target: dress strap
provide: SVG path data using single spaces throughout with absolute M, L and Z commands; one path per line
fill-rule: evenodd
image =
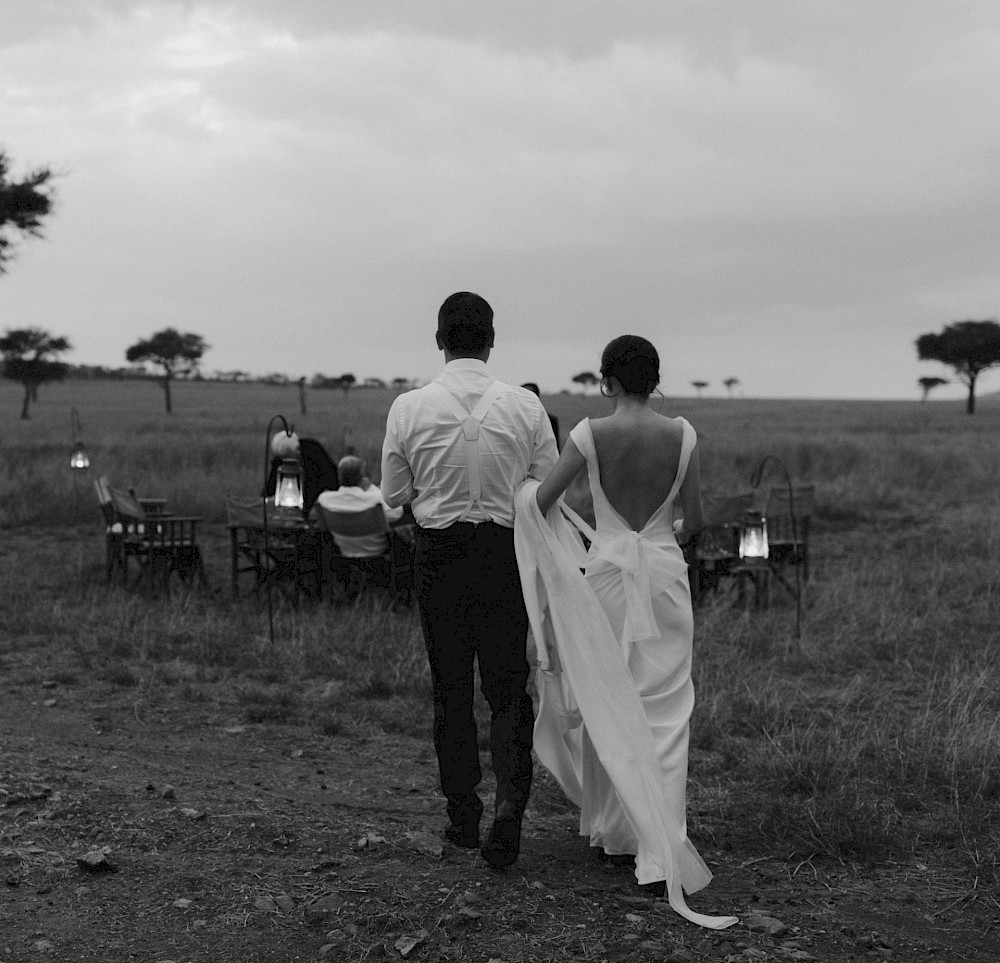
M 561 496 L 557 504 L 562 512 L 571 523 L 592 543 L 596 540 L 596 532 L 574 509 L 573 511 Z
M 666 501 L 671 503 L 678 493 L 685 478 L 691 455 L 697 440 L 696 431 L 685 418 L 678 418 L 682 427 L 682 442 L 678 465 L 673 485 Z

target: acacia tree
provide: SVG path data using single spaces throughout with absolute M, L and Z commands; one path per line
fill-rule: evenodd
M 728 377 L 722 382 L 727 389 L 731 398 L 732 396 L 734 387 L 740 383 L 738 378 L 732 377 Z
M 917 379 L 922 391 L 922 401 L 926 402 L 928 398 L 930 391 L 934 388 L 948 383 L 948 379 L 932 376 L 925 376 Z
M 350 390 L 357 381 L 356 376 L 352 373 L 343 373 L 337 380 L 340 387 L 343 392 L 345 400 L 348 398 Z
M 698 399 L 702 398 L 702 391 L 710 384 L 706 381 L 701 380 L 691 381 L 692 386 L 696 389 Z
M 0 353 L 4 358 L 3 376 L 21 383 L 24 387 L 24 396 L 21 414 L 22 419 L 29 419 L 29 405 L 32 400 L 37 400 L 37 389 L 43 383 L 61 380 L 65 377 L 68 365 L 53 359 L 58 355 L 72 348 L 66 337 L 56 337 L 40 328 L 8 329 L 0 340 Z
M 975 409 L 975 389 L 977 378 L 983 371 L 1000 364 L 1000 324 L 993 320 L 965 320 L 946 325 L 940 334 L 924 334 L 917 338 L 916 345 L 919 359 L 939 361 L 953 368 L 961 382 L 968 386 L 966 412 L 971 415 Z
M 16 234 L 40 237 L 42 219 L 51 213 L 52 205 L 51 181 L 54 176 L 49 168 L 39 168 L 27 173 L 23 180 L 15 181 L 8 178 L 10 163 L 8 155 L 0 150 L 0 274 L 5 273 L 7 262 L 13 257 L 13 249 Z
M 592 387 L 598 384 L 600 379 L 592 371 L 583 371 L 572 377 L 571 382 L 580 384 L 586 394 L 587 388 Z
M 199 362 L 208 346 L 200 335 L 189 333 L 183 334 L 172 328 L 167 328 L 153 334 L 149 339 L 141 340 L 127 349 L 126 360 L 131 363 L 144 363 L 148 362 L 160 367 L 165 395 L 165 405 L 167 414 L 172 413 L 171 390 L 171 382 L 175 377 L 187 375 L 197 371 Z

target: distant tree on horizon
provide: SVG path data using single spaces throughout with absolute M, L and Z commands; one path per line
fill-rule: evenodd
M 392 379 L 391 386 L 397 392 L 409 389 L 411 383 L 410 379 L 403 377 L 397 377 Z
M 722 382 L 727 389 L 731 398 L 733 393 L 733 389 L 740 383 L 739 379 L 734 377 L 728 377 Z
M 65 363 L 55 360 L 55 356 L 73 349 L 67 338 L 54 336 L 43 329 L 33 327 L 20 329 L 7 329 L 0 341 L 0 354 L 3 358 L 3 376 L 22 384 L 25 390 L 21 413 L 21 419 L 28 419 L 30 401 L 37 401 L 38 386 L 46 382 L 62 380 L 65 376 L 69 366 Z
M 572 377 L 571 382 L 580 384 L 585 394 L 588 388 L 599 384 L 600 380 L 597 375 L 590 371 L 583 371 Z
M 691 381 L 691 385 L 696 389 L 698 399 L 702 398 L 702 391 L 709 386 L 709 382 L 701 380 Z
M 131 363 L 150 363 L 159 367 L 162 371 L 161 378 L 165 396 L 165 407 L 168 414 L 172 413 L 171 382 L 176 377 L 189 375 L 197 371 L 200 360 L 208 346 L 200 335 L 189 333 L 183 334 L 172 328 L 167 328 L 153 334 L 149 339 L 140 340 L 126 350 L 126 360 Z
M 14 255 L 15 238 L 12 233 L 24 236 L 42 237 L 41 221 L 51 213 L 53 201 L 51 184 L 54 174 L 49 168 L 43 167 L 29 171 L 22 181 L 9 180 L 10 158 L 4 151 L 0 150 L 0 274 L 6 273 L 6 266 Z
M 345 400 L 348 398 L 350 390 L 357 381 L 356 376 L 352 373 L 343 373 L 337 380 L 340 387 L 343 392 Z
M 1000 364 L 1000 325 L 994 320 L 965 320 L 946 325 L 940 334 L 928 333 L 916 338 L 916 345 L 919 359 L 939 361 L 953 368 L 961 382 L 968 387 L 966 411 L 971 416 L 975 410 L 975 395 L 976 381 L 982 372 Z
M 934 388 L 949 383 L 948 379 L 932 376 L 924 376 L 917 379 L 922 391 L 922 402 L 927 402 L 930 391 Z

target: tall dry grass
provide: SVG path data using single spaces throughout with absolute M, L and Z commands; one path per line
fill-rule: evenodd
M 765 850 L 875 862 L 929 849 L 963 855 L 977 876 L 996 876 L 1000 845 L 995 815 L 1000 789 L 1000 660 L 997 621 L 1000 604 L 1000 406 L 985 399 L 971 419 L 954 403 L 666 400 L 663 410 L 687 417 L 699 431 L 706 490 L 746 490 L 752 469 L 764 454 L 778 454 L 796 480 L 816 484 L 812 580 L 805 593 L 802 639 L 795 639 L 792 598 L 778 592 L 771 610 L 751 611 L 714 597 L 696 615 L 695 677 L 698 699 L 692 724 L 691 823 L 695 833 L 725 824 L 744 828 Z M 174 415 L 166 416 L 156 385 L 71 382 L 45 387 L 30 422 L 19 422 L 17 386 L 0 387 L 0 508 L 5 566 L 18 575 L 0 581 L 0 672 L 31 662 L 31 653 L 58 653 L 59 672 L 114 685 L 140 687 L 165 699 L 219 698 L 220 689 L 230 693 L 230 712 L 260 724 L 305 723 L 321 734 L 429 732 L 429 681 L 415 617 L 378 606 L 348 611 L 278 603 L 275 648 L 270 647 L 260 606 L 228 598 L 223 495 L 254 494 L 262 484 L 265 425 L 279 411 L 338 455 L 346 427 L 375 469 L 390 392 L 310 392 L 308 416 L 297 414 L 297 389 L 193 383 L 176 386 Z M 101 538 L 94 496 L 68 472 L 70 410 L 80 412 L 93 469 L 144 494 L 164 494 L 175 507 L 204 516 L 214 591 L 151 600 L 104 587 L 101 575 Z M 605 410 L 601 398 L 562 394 L 545 400 L 567 431 L 579 418 Z M 43 531 L 42 549 L 20 555 L 12 545 Z M 561 805 L 543 777 L 535 804 Z

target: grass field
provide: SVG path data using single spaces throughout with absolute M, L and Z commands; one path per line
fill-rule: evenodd
M 961 854 L 971 880 L 997 883 L 1000 845 L 996 814 L 1000 787 L 1000 660 L 997 649 L 1000 596 L 1000 406 L 986 400 L 971 419 L 957 403 L 666 399 L 664 411 L 686 416 L 699 431 L 705 490 L 745 490 L 752 467 L 767 452 L 781 457 L 796 480 L 817 485 L 813 578 L 807 589 L 801 641 L 793 639 L 793 605 L 780 597 L 767 612 L 750 612 L 713 600 L 696 615 L 695 671 L 698 701 L 692 726 L 692 832 L 704 813 L 740 820 L 761 845 L 792 853 L 825 855 L 869 865 L 939 848 Z M 262 482 L 266 421 L 277 411 L 338 455 L 346 429 L 375 469 L 391 392 L 310 392 L 308 416 L 299 415 L 296 388 L 197 383 L 175 385 L 173 416 L 166 416 L 157 385 L 71 381 L 45 387 L 29 421 L 18 420 L 20 387 L 0 387 L 0 524 L 9 533 L 62 532 L 61 549 L 25 556 L 0 585 L 6 627 L 0 638 L 0 669 L 14 651 L 55 646 L 67 675 L 97 674 L 122 686 L 154 686 L 191 699 L 199 679 L 231 680 L 251 721 L 303 718 L 326 734 L 367 726 L 383 731 L 429 732 L 429 689 L 418 629 L 413 615 L 374 609 L 333 617 L 321 606 L 278 610 L 278 652 L 269 649 L 259 606 L 228 599 L 223 495 L 256 493 Z M 204 516 L 214 591 L 151 601 L 103 586 L 101 569 L 103 542 L 90 481 L 73 478 L 68 467 L 71 407 L 77 408 L 95 473 L 146 495 L 164 495 L 176 509 Z M 566 433 L 580 417 L 604 410 L 601 398 L 562 394 L 545 400 Z M 542 779 L 535 804 L 559 807 L 558 793 Z

